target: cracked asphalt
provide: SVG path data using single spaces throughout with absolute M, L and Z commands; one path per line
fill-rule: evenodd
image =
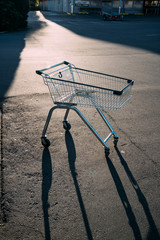
M 160 36 L 160 18 L 141 16 L 127 17 L 121 22 L 104 22 L 100 16 L 72 16 L 42 12 L 30 12 L 28 19 L 28 28 L 17 32 L 5 33 L 0 33 L 0 60 L 1 70 L 0 91 L 1 105 L 3 109 L 1 116 L 1 208 L 0 235 L 2 240 L 28 239 L 79 240 L 130 240 L 134 239 L 155 240 L 160 238 L 160 191 L 159 187 L 160 169 L 159 157 L 160 153 L 160 110 L 160 91 L 159 76 L 160 48 L 159 44 Z M 114 149 L 113 140 L 109 140 L 110 153 L 109 157 L 105 158 L 103 147 L 74 111 L 69 113 L 69 121 L 72 127 L 70 131 L 65 131 L 62 124 L 65 112 L 64 110 L 55 110 L 47 132 L 51 145 L 48 149 L 44 149 L 40 139 L 42 130 L 49 110 L 53 104 L 47 88 L 40 76 L 36 75 L 35 70 L 58 63 L 65 60 L 72 63 L 79 67 L 135 80 L 132 93 L 133 97 L 123 109 L 116 111 L 105 109 L 104 113 L 119 137 L 118 147 Z M 101 135 L 105 139 L 108 130 L 94 108 L 80 108 L 80 110 Z

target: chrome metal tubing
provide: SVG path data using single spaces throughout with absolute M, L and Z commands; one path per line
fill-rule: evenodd
M 93 127 L 89 122 L 78 109 L 74 106 L 69 105 L 65 104 L 64 105 L 62 104 L 57 104 L 57 105 L 51 108 L 49 112 L 42 132 L 42 137 L 46 137 L 46 133 L 49 123 L 50 122 L 53 111 L 58 108 L 61 109 L 66 109 L 66 111 L 64 119 L 65 120 L 67 119 L 70 108 L 71 109 L 75 111 L 83 121 L 93 133 L 105 148 L 109 150 L 109 146 L 106 143 L 107 139 L 108 140 L 110 136 L 110 134 L 106 140 L 103 140 L 96 130 Z
M 90 99 L 94 104 L 96 109 L 104 121 L 111 132 L 112 134 L 107 137 L 104 141 L 106 142 L 113 134 L 114 136 L 114 137 L 118 139 L 118 137 L 114 130 L 105 116 L 102 111 L 92 97 L 90 97 Z
M 82 114 L 76 107 L 71 107 L 71 109 L 73 109 L 80 117 L 83 121 L 93 133 L 102 144 L 105 148 L 109 150 L 109 146 L 108 146 L 97 132 L 92 126 L 89 122 Z
M 104 141 L 106 143 L 113 134 L 113 132 L 111 132 Z
M 49 111 L 44 127 L 42 133 L 42 137 L 45 137 L 46 136 L 46 132 L 50 121 L 54 110 L 58 108 L 61 109 L 66 109 L 66 113 L 64 119 L 65 120 L 67 119 L 70 108 L 71 110 L 71 105 L 69 102 L 67 106 L 67 102 L 66 104 L 60 103 L 56 103 L 57 105 L 51 108 Z
M 52 107 L 49 112 L 44 126 L 42 133 L 42 138 L 46 136 L 46 132 L 51 118 L 53 112 L 57 107 L 58 109 L 58 105 L 53 107 Z
M 109 122 L 106 118 L 105 116 L 99 107 L 97 108 L 96 106 L 96 109 L 106 124 L 111 132 L 114 136 L 116 138 L 118 138 L 117 134 L 115 132 Z
M 64 121 L 66 121 L 69 113 L 70 108 L 69 107 L 66 111 L 64 118 Z

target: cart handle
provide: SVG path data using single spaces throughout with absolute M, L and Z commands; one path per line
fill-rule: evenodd
M 63 64 L 67 65 L 71 64 L 69 62 L 65 61 L 62 62 L 52 66 L 50 66 L 46 68 L 40 70 L 36 70 L 36 72 L 38 75 L 42 75 L 43 73 L 43 71 L 45 71 L 53 67 L 56 67 Z

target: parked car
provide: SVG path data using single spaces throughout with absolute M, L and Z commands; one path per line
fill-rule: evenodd
M 103 17 L 104 22 L 106 20 L 123 20 L 123 15 L 122 14 L 111 11 L 108 11 L 102 10 L 101 14 Z

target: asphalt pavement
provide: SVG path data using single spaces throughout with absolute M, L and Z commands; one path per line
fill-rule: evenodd
M 0 60 L 1 72 L 0 89 L 1 109 L 0 118 L 1 129 L 0 148 L 1 158 L 1 210 L 0 235 L 2 240 L 28 239 L 65 240 L 131 240 L 137 239 L 156 240 L 160 239 L 160 190 L 159 185 L 160 173 L 160 122 L 160 86 L 159 82 L 160 44 L 160 18 L 156 16 L 128 16 L 122 21 L 103 21 L 100 16 L 73 16 L 48 12 L 30 12 L 28 19 L 28 28 L 15 32 L 6 32 L 0 33 Z M 71 111 L 68 118 L 71 124 L 71 131 L 65 131 L 62 124 L 65 112 L 63 109 L 57 109 L 53 114 L 47 133 L 51 146 L 47 148 L 42 147 L 40 139 L 43 127 L 49 110 L 53 105 L 48 89 L 42 78 L 35 73 L 36 70 L 58 63 L 64 60 L 73 63 L 78 67 L 105 73 L 134 80 L 132 92 L 133 97 L 124 108 L 116 111 L 106 109 L 104 113 L 119 137 L 119 141 L 116 149 L 111 138 L 108 142 L 110 149 L 110 154 L 106 159 L 103 146 L 75 113 Z M 95 108 L 88 108 L 78 107 L 83 114 L 97 130 L 101 136 L 105 138 L 109 130 L 99 116 Z

